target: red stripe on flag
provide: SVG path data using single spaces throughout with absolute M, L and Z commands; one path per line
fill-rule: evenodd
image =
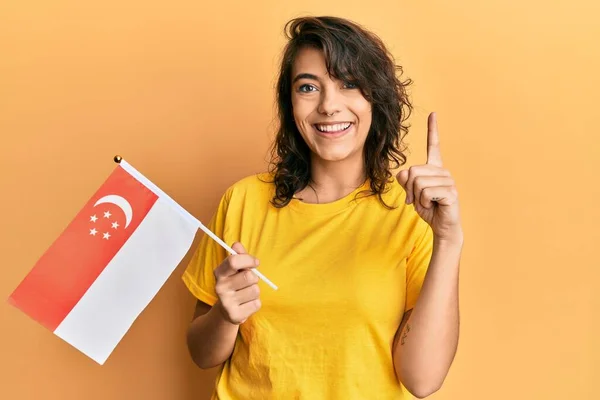
M 29 273 L 10 296 L 9 301 L 16 307 L 44 326 L 53 331 L 69 313 L 142 221 L 157 200 L 156 195 L 122 168 L 118 166 L 38 261 Z M 131 221 L 126 220 L 131 206 Z M 101 199 L 100 205 L 94 205 Z

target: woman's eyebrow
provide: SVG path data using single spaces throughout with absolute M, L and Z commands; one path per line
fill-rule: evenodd
M 299 80 L 302 79 L 309 79 L 317 81 L 319 80 L 317 76 L 309 73 L 303 73 L 299 74 L 294 78 L 292 83 L 294 83 Z

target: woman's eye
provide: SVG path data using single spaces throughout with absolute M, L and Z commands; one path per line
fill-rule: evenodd
M 355 82 L 345 82 L 344 84 L 344 88 L 351 89 L 356 89 L 358 88 L 358 84 Z
M 299 86 L 299 91 L 304 92 L 310 92 L 316 90 L 316 88 L 312 85 L 306 84 Z

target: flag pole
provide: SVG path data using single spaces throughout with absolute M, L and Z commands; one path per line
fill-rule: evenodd
M 207 228 L 196 218 L 183 209 L 178 204 L 173 201 L 173 203 L 184 211 L 185 215 L 193 219 L 196 224 L 208 235 L 232 255 L 238 254 L 233 249 L 220 239 L 220 238 Z M 275 290 L 278 290 L 277 286 L 273 283 L 255 268 L 253 268 L 250 270 L 268 285 Z M 134 172 L 133 175 L 137 178 L 143 178 L 149 184 L 154 185 L 145 178 L 142 174 L 135 170 L 128 164 L 126 162 L 128 172 Z M 115 155 L 113 161 L 118 164 L 123 164 L 123 158 L 119 155 Z M 170 197 L 163 193 L 166 198 L 170 199 Z M 162 193 L 157 187 L 155 188 Z

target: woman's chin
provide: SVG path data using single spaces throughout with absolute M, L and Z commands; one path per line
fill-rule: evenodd
M 335 149 L 337 150 L 332 149 L 331 151 L 318 151 L 316 154 L 318 158 L 324 161 L 329 162 L 339 162 L 347 160 L 352 157 L 352 152 L 345 149 Z

